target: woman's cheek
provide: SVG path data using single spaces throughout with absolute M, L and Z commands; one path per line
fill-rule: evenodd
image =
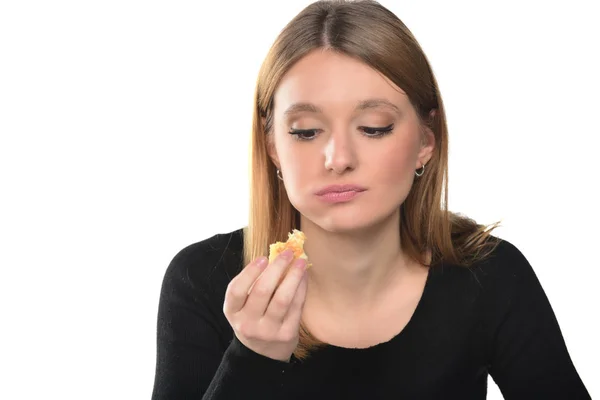
M 308 201 L 311 194 L 310 180 L 310 173 L 306 169 L 302 168 L 300 163 L 291 165 L 288 168 L 287 176 L 284 175 L 285 184 L 288 197 L 293 206 L 297 208 L 301 208 L 306 207 Z

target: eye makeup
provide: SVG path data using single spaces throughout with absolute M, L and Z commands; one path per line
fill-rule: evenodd
M 359 126 L 358 128 L 364 136 L 372 138 L 381 138 L 393 132 L 394 124 L 389 125 L 384 127 L 375 127 Z M 293 128 L 288 131 L 289 134 L 294 136 L 294 139 L 301 141 L 308 141 L 312 140 L 316 138 L 318 133 L 322 131 L 321 129 L 293 129 Z

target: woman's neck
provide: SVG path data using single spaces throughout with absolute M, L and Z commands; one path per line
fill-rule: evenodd
M 379 224 L 360 231 L 339 233 L 328 232 L 307 220 L 301 222 L 302 230 L 306 235 L 305 251 L 312 265 L 308 272 L 309 283 L 308 290 L 308 297 L 316 300 L 331 311 L 338 313 L 367 311 L 374 306 L 408 274 L 415 269 L 415 263 L 408 261 L 401 248 L 399 226 L 399 212 Z

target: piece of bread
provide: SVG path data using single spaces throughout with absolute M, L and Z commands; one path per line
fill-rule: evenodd
M 270 245 L 269 250 L 269 263 L 273 261 L 280 253 L 287 249 L 292 249 L 294 253 L 294 260 L 299 258 L 307 260 L 307 268 L 309 268 L 312 264 L 308 262 L 308 258 L 304 251 L 304 243 L 306 239 L 306 235 L 299 230 L 295 229 L 290 233 L 288 235 L 288 240 L 285 242 L 277 242 Z

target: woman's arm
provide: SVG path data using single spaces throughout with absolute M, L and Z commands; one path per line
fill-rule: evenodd
M 218 300 L 209 296 L 212 291 L 199 290 L 198 286 L 208 282 L 191 282 L 188 268 L 195 262 L 194 268 L 203 268 L 197 265 L 198 259 L 202 263 L 203 255 L 199 244 L 182 250 L 173 260 L 166 271 L 161 290 L 159 303 L 157 331 L 157 360 L 152 400 L 175 399 L 225 399 L 250 398 L 273 399 L 278 398 L 289 364 L 262 356 L 247 348 L 234 337 L 229 346 L 225 348 L 224 332 L 215 313 L 222 311 L 222 304 L 217 304 Z M 204 262 L 214 266 L 212 258 L 207 255 Z
M 495 309 L 500 312 L 493 314 L 489 372 L 506 399 L 591 399 L 572 362 L 557 320 L 550 303 L 533 269 L 522 253 L 513 245 L 504 241 L 496 277 L 498 281 L 495 290 Z

